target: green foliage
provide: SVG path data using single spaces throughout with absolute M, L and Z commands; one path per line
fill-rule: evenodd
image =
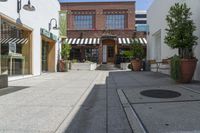
M 65 42 L 63 42 L 62 47 L 61 54 L 64 60 L 68 60 L 70 55 L 71 47 L 71 45 Z
M 171 64 L 171 68 L 170 75 L 171 73 L 171 78 L 177 81 L 180 80 L 181 76 L 180 66 L 181 64 L 180 65 L 181 61 L 181 58 L 178 56 L 177 55 L 173 56 L 173 58 L 171 59 L 171 63 L 170 66 Z
M 193 56 L 193 46 L 198 44 L 196 42 L 198 38 L 197 37 L 193 35 L 193 33 L 196 29 L 196 27 L 194 24 L 193 20 L 191 20 L 192 11 L 191 13 L 190 8 L 187 7 L 186 3 L 182 4 L 176 3 L 175 5 L 170 8 L 169 13 L 166 18 L 167 24 L 168 24 L 168 28 L 166 30 L 167 34 L 165 37 L 165 43 L 172 48 L 178 48 L 179 50 L 179 56 L 182 58 L 192 58 Z
M 128 58 L 132 58 L 133 54 L 132 56 L 132 51 L 124 51 L 123 54 L 124 57 Z
M 131 44 L 131 50 L 133 58 L 143 59 L 145 56 L 144 50 L 143 46 L 139 43 L 137 42 L 135 42 Z

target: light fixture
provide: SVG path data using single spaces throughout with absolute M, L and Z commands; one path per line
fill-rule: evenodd
M 23 6 L 23 9 L 29 11 L 35 11 L 35 7 L 32 5 L 31 4 L 30 0 L 28 0 L 28 3 Z M 21 7 L 21 2 L 22 4 L 21 0 L 17 0 L 17 13 L 20 13 Z
M 7 0 L 0 0 L 0 2 L 7 2 Z
M 58 30 L 59 29 L 57 24 L 57 20 L 54 18 L 53 17 L 50 21 L 49 26 L 49 32 L 51 29 L 52 24 L 51 24 L 54 19 L 55 22 L 55 26 L 53 28 L 54 30 Z
M 28 4 L 24 5 L 23 8 L 24 10 L 31 11 L 35 11 L 35 7 L 32 5 L 31 4 L 30 0 L 28 0 Z

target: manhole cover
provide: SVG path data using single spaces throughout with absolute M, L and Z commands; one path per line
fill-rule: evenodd
M 147 90 L 140 92 L 141 95 L 149 97 L 158 98 L 173 98 L 181 96 L 181 93 L 175 91 L 167 90 Z

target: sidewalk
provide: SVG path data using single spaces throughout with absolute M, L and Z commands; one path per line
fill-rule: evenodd
M 66 73 L 57 73 L 47 74 L 37 77 L 10 82 L 10 89 L 6 95 L 0 94 L 0 132 L 23 133 L 33 133 L 37 132 L 48 133 L 58 133 L 62 132 L 69 133 L 137 133 L 143 132 L 152 133 L 187 133 L 191 132 L 196 133 L 200 132 L 200 105 L 200 83 L 196 82 L 188 85 L 177 85 L 167 76 L 159 73 L 147 72 L 110 71 L 73 71 Z M 141 91 L 152 90 L 168 90 L 175 91 L 181 95 L 174 98 L 154 98 L 141 95 Z M 12 93 L 13 87 L 16 91 Z M 166 97 L 171 95 L 162 95 Z
M 72 71 L 68 73 L 58 73 L 46 74 L 36 77 L 20 80 L 9 82 L 10 89 L 19 88 L 23 88 L 23 89 L 4 95 L 0 96 L 0 132 L 10 133 L 27 133 L 32 132 L 30 133 L 41 132 L 56 132 L 60 125 L 64 120 L 69 115 L 76 104 L 87 89 L 92 85 L 95 80 L 101 73 L 94 71 L 95 72 L 80 71 L 74 72 Z

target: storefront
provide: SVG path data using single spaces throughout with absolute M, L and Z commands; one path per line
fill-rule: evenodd
M 23 75 L 27 75 L 32 74 L 32 38 L 32 29 L 28 27 L 21 24 L 17 24 L 16 22 L 11 19 L 1 15 L 0 18 L 0 26 L 1 30 L 0 38 L 1 36 L 0 43 L 0 74 L 5 75 L 5 74 L 11 76 Z
M 56 67 L 55 63 L 56 64 L 55 60 L 56 56 L 56 46 L 57 36 L 44 29 L 41 28 L 41 36 L 42 40 L 41 51 L 41 71 L 44 72 L 54 72 L 56 71 Z

